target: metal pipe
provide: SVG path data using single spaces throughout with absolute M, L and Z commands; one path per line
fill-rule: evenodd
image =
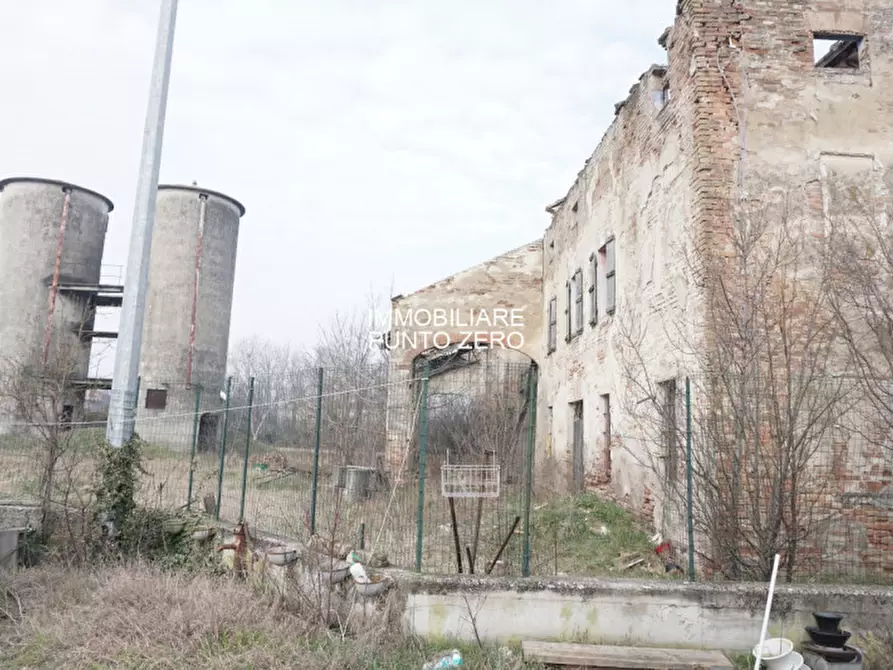
M 63 188 L 64 198 L 57 242 L 57 246 L 52 283 L 50 290 L 48 312 L 47 320 L 45 328 L 44 344 L 42 356 L 42 363 L 45 365 L 47 363 L 52 334 L 52 325 L 61 269 L 61 263 L 65 233 L 69 216 L 71 195 L 71 190 L 68 188 Z
M 426 457 L 428 425 L 428 386 L 430 371 L 430 361 L 425 361 L 422 383 L 420 418 L 419 449 L 419 477 L 416 548 L 416 571 L 421 573 L 423 549 L 423 533 L 425 497 L 424 493 L 426 469 Z
M 321 424 L 322 400 L 324 377 L 324 368 L 319 368 L 318 373 L 317 396 L 315 422 L 314 453 L 313 458 L 311 492 L 310 527 L 310 532 L 311 536 L 315 534 L 316 524 L 316 514 L 318 483 L 319 454 L 320 450 Z
M 536 363 L 532 363 L 529 371 L 528 426 L 528 440 L 525 458 L 525 484 L 523 504 L 524 520 L 522 566 L 522 577 L 530 577 L 530 560 L 531 556 L 530 539 L 531 506 L 533 471 L 533 459 L 535 443 L 536 419 L 537 369 Z
M 232 376 L 227 378 L 225 396 L 225 406 L 223 422 L 222 433 L 219 450 L 220 454 L 219 459 L 218 484 L 215 519 L 219 520 L 220 516 L 225 456 L 228 416 L 230 404 Z
M 516 516 L 512 526 L 509 532 L 496 555 L 486 570 L 486 574 L 489 575 L 499 560 L 509 542 L 514 534 L 516 528 L 521 520 L 521 516 Z
M 201 386 L 195 386 L 195 401 L 194 420 L 189 472 L 187 499 L 187 510 L 191 510 L 191 506 L 194 480 L 195 460 L 200 424 L 200 412 L 201 390 Z
M 251 433 L 251 425 L 255 378 L 251 377 L 249 381 L 248 409 L 246 439 L 243 463 L 239 523 L 244 523 L 244 515 L 246 494 L 249 453 L 252 434 Z
M 189 343 L 187 358 L 186 383 L 191 384 L 192 378 L 195 343 L 196 323 L 198 296 L 203 250 L 203 237 L 207 208 L 207 195 L 201 193 L 200 198 L 200 208 L 197 237 L 196 250 L 193 293 L 190 324 Z
M 455 508 L 454 497 L 448 497 L 448 502 L 451 521 L 452 532 L 457 563 L 458 573 L 462 575 L 463 571 L 462 556 L 460 540 L 458 532 L 458 526 Z M 469 562 L 473 566 L 473 557 Z
M 759 642 L 755 656 L 754 670 L 760 670 L 764 651 L 763 647 L 765 643 L 774 595 L 777 575 L 779 567 L 780 555 L 776 554 L 774 557 L 773 567 L 770 580 L 769 589 L 761 630 Z
M 135 412 L 131 411 L 133 388 L 138 374 L 153 226 L 154 222 L 166 108 L 170 77 L 176 17 L 177 0 L 162 0 L 144 132 L 124 290 L 107 427 L 107 437 L 112 447 L 120 447 L 132 438 Z

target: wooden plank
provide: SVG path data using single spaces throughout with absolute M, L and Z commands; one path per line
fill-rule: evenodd
M 522 654 L 525 660 L 558 665 L 574 665 L 607 670 L 733 670 L 733 667 L 725 655 L 717 651 L 647 648 L 544 642 L 535 641 L 522 641 Z

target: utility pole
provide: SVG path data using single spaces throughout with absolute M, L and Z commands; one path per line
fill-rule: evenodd
M 170 76 L 177 5 L 177 0 L 162 0 L 143 141 L 126 274 L 107 427 L 107 437 L 112 447 L 121 447 L 132 437 L 137 399 L 136 391 L 144 316 L 152 233 L 154 223 L 166 108 Z

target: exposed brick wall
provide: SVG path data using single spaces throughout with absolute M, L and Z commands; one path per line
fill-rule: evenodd
M 767 185 L 803 194 L 803 204 L 815 213 L 823 213 L 821 156 L 826 155 L 874 155 L 874 165 L 889 165 L 893 144 L 887 119 L 893 118 L 893 95 L 877 85 L 891 77 L 890 44 L 893 9 L 881 0 L 837 2 L 802 2 L 783 0 L 680 0 L 674 25 L 665 36 L 671 97 L 668 107 L 656 113 L 650 94 L 655 84 L 647 72 L 619 107 L 617 117 L 556 212 L 545 238 L 544 304 L 554 295 L 559 299 L 559 327 L 563 330 L 565 282 L 609 234 L 617 238 L 618 312 L 567 343 L 559 339 L 558 350 L 544 359 L 539 416 L 549 412 L 552 422 L 540 422 L 540 444 L 548 443 L 551 449 L 538 451 L 539 483 L 565 491 L 573 483 L 569 402 L 584 400 L 585 484 L 605 491 L 660 527 L 664 516 L 676 518 L 662 529 L 680 540 L 683 536 L 682 517 L 663 503 L 652 469 L 640 462 L 658 447 L 624 417 L 624 404 L 643 392 L 623 384 L 621 320 L 647 324 L 637 346 L 646 353 L 642 362 L 651 381 L 697 371 L 693 358 L 672 355 L 682 339 L 689 348 L 708 347 L 714 341 L 706 307 L 715 299 L 710 278 L 723 275 L 732 249 L 729 236 L 739 197 L 763 197 Z M 868 73 L 829 72 L 814 68 L 812 31 L 866 34 Z M 599 434 L 602 418 L 598 410 L 601 394 L 612 394 L 611 482 L 606 482 L 606 445 Z M 655 290 L 654 265 L 662 260 L 672 289 Z M 867 538 L 882 538 L 882 522 L 876 519 L 865 526 Z M 852 477 L 858 478 L 873 461 L 849 460 Z M 683 330 L 675 341 L 660 330 Z M 657 156 L 670 157 L 663 165 Z
M 692 38 L 692 12 L 684 6 L 675 26 L 667 33 L 668 66 L 648 69 L 618 108 L 617 117 L 558 209 L 545 236 L 544 303 L 558 297 L 560 337 L 556 351 L 545 357 L 540 387 L 539 416 L 551 410 L 551 426 L 541 421 L 539 445 L 550 439 L 551 453 L 538 452 L 538 483 L 541 489 L 565 490 L 574 486 L 573 439 L 569 403 L 583 401 L 583 479 L 586 488 L 598 488 L 651 522 L 662 506 L 655 477 L 655 445 L 643 438 L 628 412 L 646 392 L 626 384 L 624 368 L 633 355 L 630 340 L 637 336 L 636 347 L 644 353 L 648 376 L 655 381 L 678 377 L 686 369 L 677 337 L 686 335 L 661 326 L 697 308 L 688 273 L 692 257 L 684 233 L 702 217 L 721 208 L 699 190 L 706 181 L 722 182 L 711 163 L 721 152 L 697 145 L 703 134 L 715 139 L 716 118 L 702 113 L 704 91 L 690 70 L 695 58 L 705 59 L 703 42 Z M 602 276 L 596 278 L 599 308 L 597 323 L 591 325 L 589 257 L 612 235 L 616 242 L 617 310 L 612 316 L 603 312 L 606 285 Z M 564 312 L 567 307 L 565 283 L 577 268 L 584 269 L 584 330 L 565 342 Z M 611 443 L 605 437 L 604 395 L 610 398 Z M 669 100 L 663 107 L 656 104 L 654 94 L 669 83 Z
M 469 332 L 506 331 L 502 325 L 472 327 L 465 327 L 470 310 L 485 310 L 491 318 L 497 309 L 518 310 L 515 314 L 521 325 L 510 325 L 508 331 L 523 336 L 523 343 L 516 338 L 493 344 L 487 355 L 488 361 L 501 360 L 509 362 L 538 360 L 543 347 L 542 296 L 542 241 L 536 241 L 444 279 L 411 294 L 393 298 L 393 310 L 405 316 L 411 310 L 435 311 L 439 309 L 453 312 L 458 318 L 448 318 L 448 326 L 417 328 L 415 322 L 404 328 L 395 323 L 391 333 L 395 348 L 391 349 L 389 363 L 389 389 L 387 423 L 389 467 L 393 473 L 399 469 L 405 451 L 407 434 L 413 419 L 415 400 L 412 379 L 414 362 L 426 348 L 425 338 L 418 333 L 426 331 L 443 332 L 453 344 L 467 340 Z M 448 384 L 448 372 L 431 386 Z M 438 336 L 438 343 L 428 342 L 427 348 L 443 346 L 444 339 Z M 482 366 L 482 375 L 492 367 Z

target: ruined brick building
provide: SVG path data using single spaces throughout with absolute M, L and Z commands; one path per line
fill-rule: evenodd
M 886 0 L 678 0 L 675 23 L 658 39 L 667 52 L 666 65 L 651 65 L 616 108 L 616 118 L 564 197 L 546 208 L 552 219 L 543 239 L 394 301 L 394 305 L 501 305 L 527 308 L 529 332 L 521 351 L 538 365 L 536 485 L 562 491 L 600 488 L 672 535 L 659 495 L 660 474 L 642 463 L 656 455 L 663 459 L 661 439 L 647 440 L 631 422 L 628 410 L 642 398 L 623 373 L 632 353 L 662 394 L 680 404 L 686 375 L 699 373 L 696 358 L 679 345 L 679 332 L 686 331 L 693 349 L 710 345 L 704 327 L 706 295 L 693 278 L 693 270 L 734 253 L 721 239 L 733 220 L 735 203 L 775 187 L 802 194 L 805 211 L 827 212 L 828 175 L 844 173 L 864 183 L 881 183 L 893 157 L 893 4 Z M 391 351 L 391 381 L 410 378 L 422 348 Z M 399 425 L 388 423 L 392 456 L 403 439 Z

